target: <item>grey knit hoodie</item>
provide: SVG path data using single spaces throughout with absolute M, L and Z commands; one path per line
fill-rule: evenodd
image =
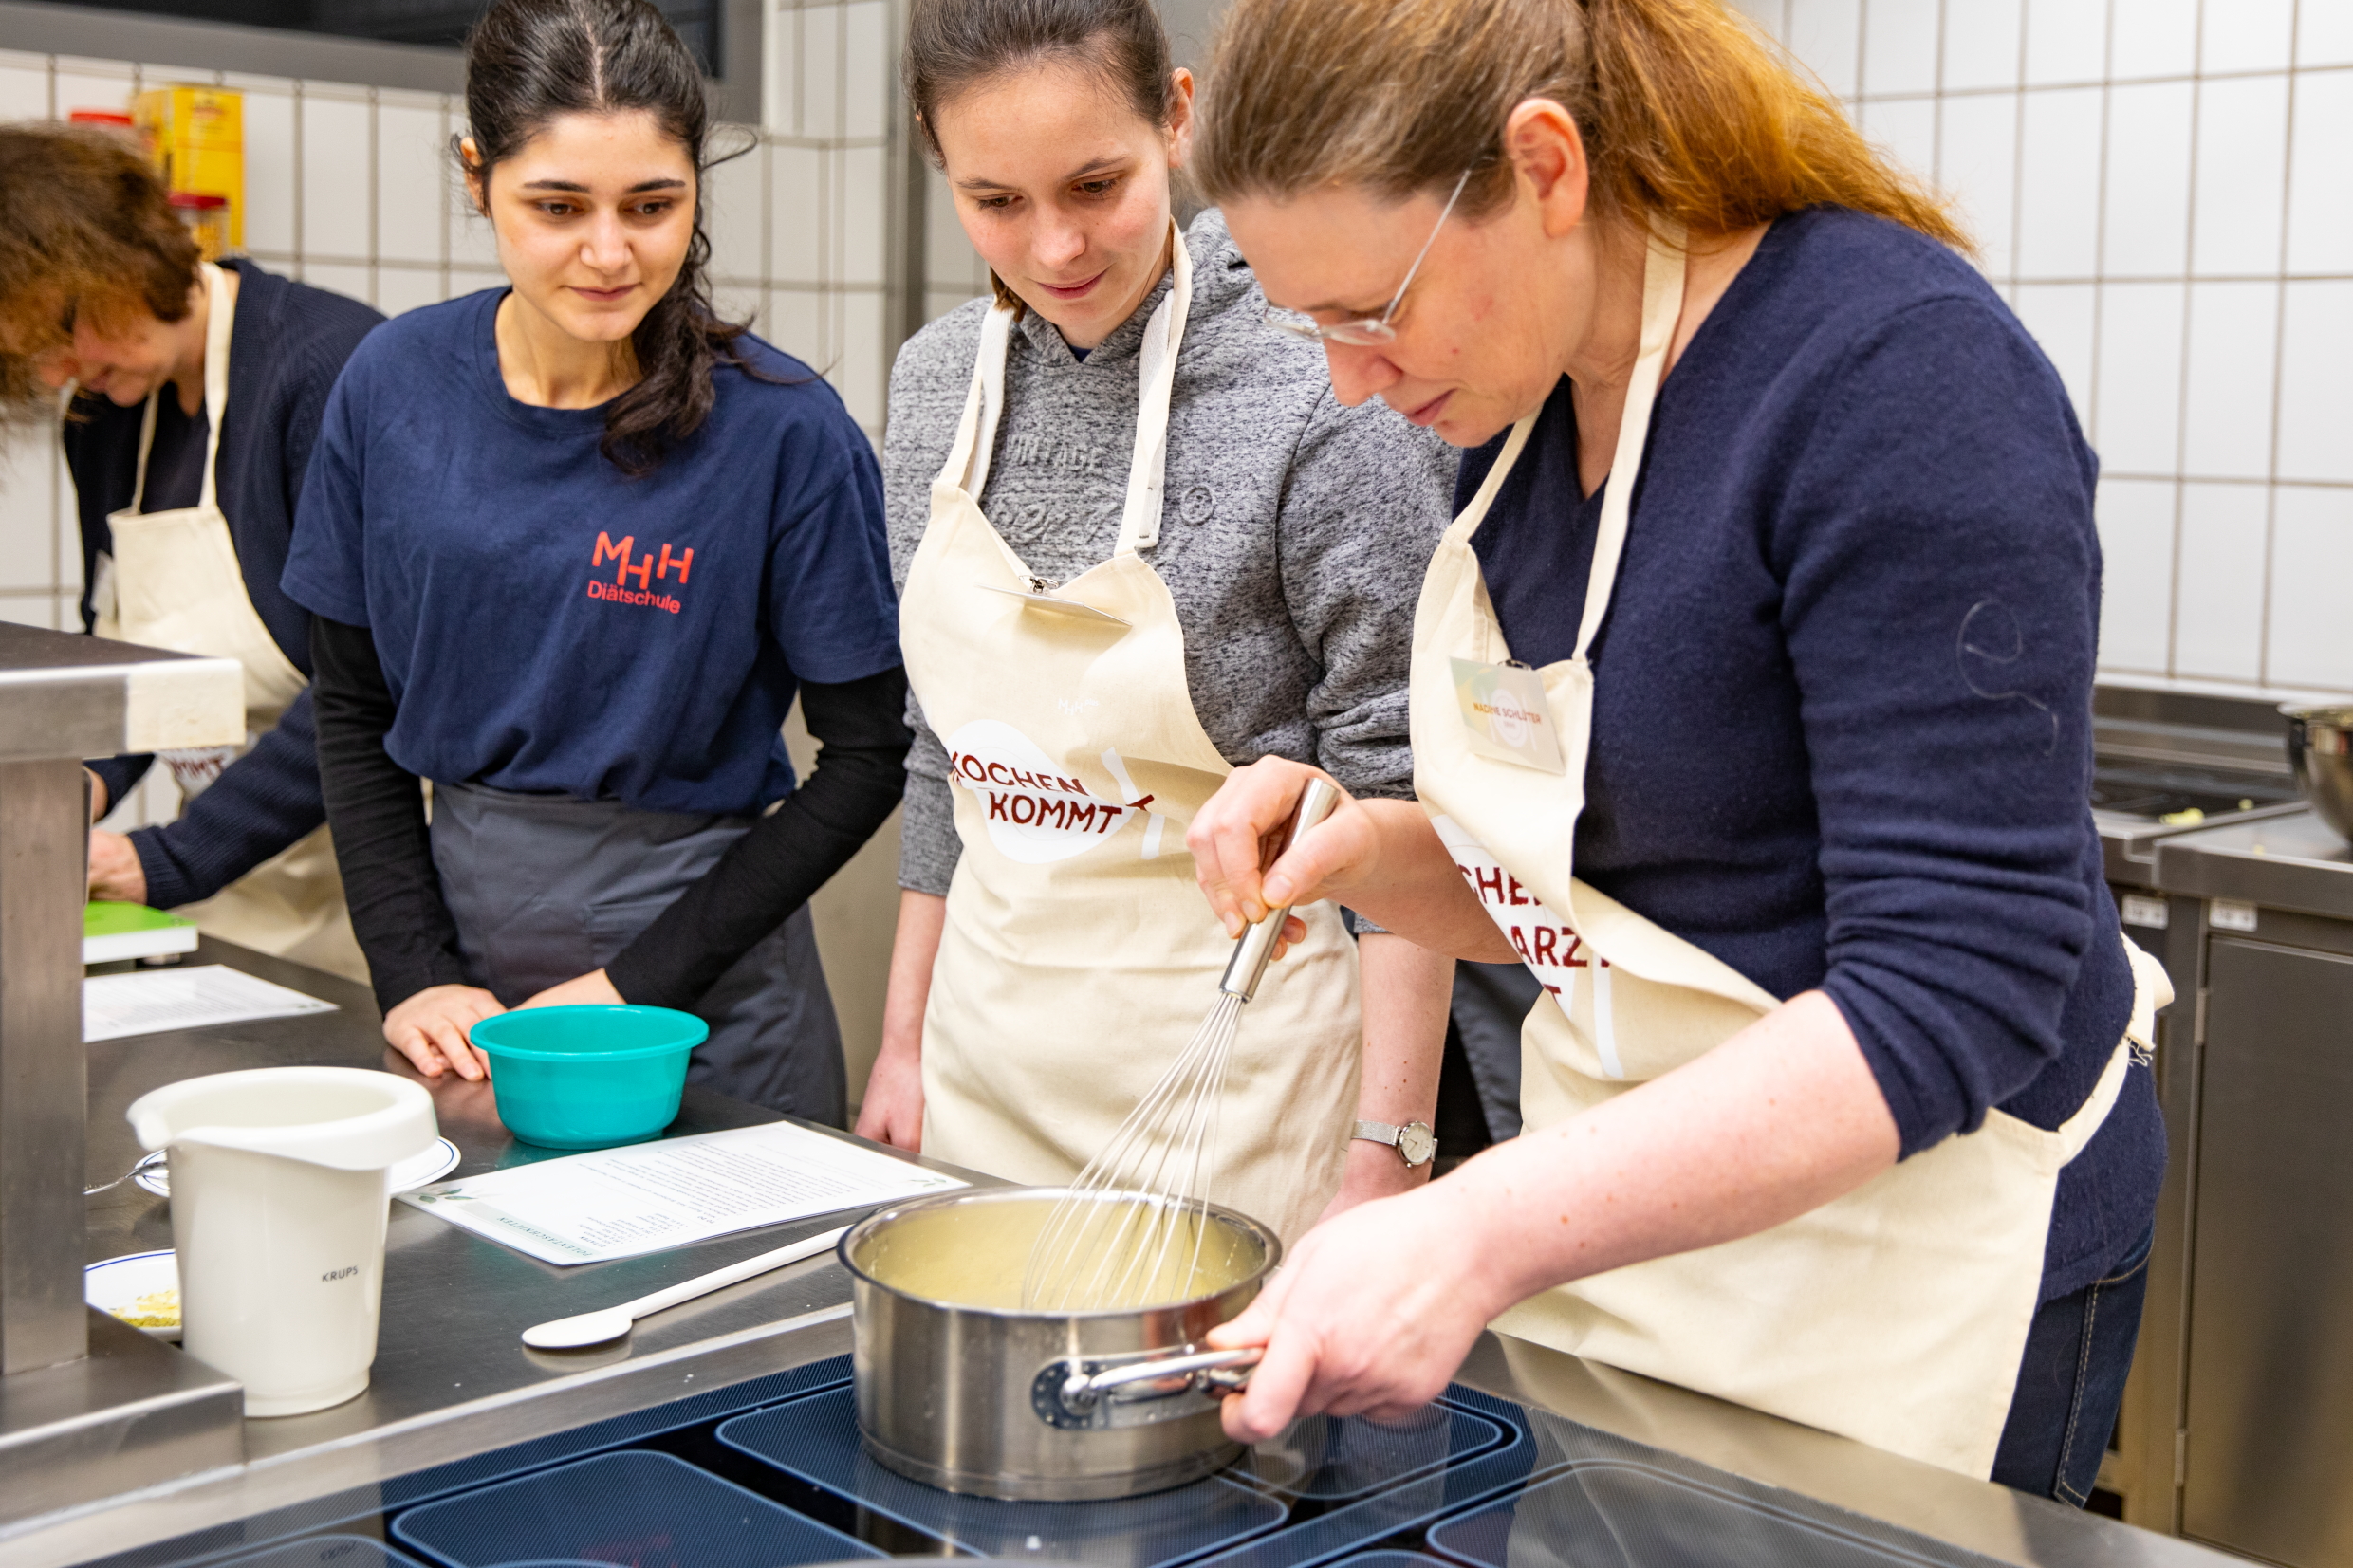
M 1214 209 L 1187 231 L 1195 286 L 1174 384 L 1161 534 L 1147 557 L 1171 592 L 1184 636 L 1187 676 L 1196 715 L 1219 753 L 1236 766 L 1276 753 L 1323 766 L 1354 793 L 1402 798 L 1411 792 L 1406 686 L 1414 609 L 1428 561 L 1447 521 L 1457 454 L 1376 401 L 1350 411 L 1334 401 L 1321 348 L 1267 326 L 1264 297 Z M 1139 405 L 1139 354 L 1144 325 L 1171 285 L 1166 275 L 1132 316 L 1083 360 L 1035 313 L 1025 313 L 1009 344 L 1005 409 L 981 506 L 991 523 L 1035 575 L 1061 583 L 1108 558 L 1117 541 Z M 930 323 L 902 347 L 892 375 L 883 466 L 894 577 L 900 589 L 929 517 L 929 486 L 945 460 L 965 399 L 988 302 L 974 300 Z M 899 881 L 907 888 L 944 896 L 960 852 L 943 748 L 921 717 L 919 689 L 909 701 L 917 739 L 909 759 Z

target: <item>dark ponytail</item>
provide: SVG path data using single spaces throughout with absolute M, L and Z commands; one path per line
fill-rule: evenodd
M 1093 73 L 1106 88 L 1152 124 L 1166 126 L 1174 101 L 1173 67 L 1167 37 L 1153 0 L 913 0 L 901 66 L 902 86 L 934 165 L 945 167 L 936 124 L 940 104 L 957 94 L 1003 71 L 1047 63 L 1071 62 Z M 1019 312 L 1023 304 L 991 271 L 991 281 L 998 302 Z
M 713 371 L 722 362 L 751 370 L 735 344 L 749 326 L 726 323 L 714 312 L 707 272 L 712 250 L 704 224 L 703 190 L 710 115 L 700 72 L 691 53 L 649 0 L 498 0 L 468 36 L 466 98 L 469 130 L 480 160 L 475 172 L 486 181 L 497 162 L 513 156 L 559 115 L 646 111 L 684 148 L 697 174 L 693 238 L 678 276 L 631 334 L 639 379 L 607 405 L 602 452 L 626 474 L 637 478 L 657 469 L 671 449 L 699 429 L 714 404 Z

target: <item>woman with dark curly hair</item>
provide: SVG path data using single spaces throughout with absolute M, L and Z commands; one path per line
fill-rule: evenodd
M 90 837 L 90 895 L 183 909 L 209 933 L 358 978 L 364 970 L 343 907 L 315 762 L 307 615 L 280 590 L 295 507 L 330 387 L 356 345 L 382 318 L 368 305 L 272 274 L 245 258 L 206 265 L 140 152 L 115 132 L 40 121 L 0 127 L 0 413 L 46 419 L 70 386 L 62 439 L 76 490 L 84 562 L 84 628 L 137 643 L 240 659 L 252 734 L 245 746 L 162 754 L 188 804 L 176 822 Z M 101 816 L 144 776 L 155 759 L 139 755 L 92 763 L 92 810 Z
M 805 901 L 888 817 L 903 786 L 904 697 L 876 457 L 830 387 L 711 307 L 701 202 L 709 113 L 695 61 L 646 0 L 500 0 L 470 38 L 463 173 L 512 285 L 407 314 L 364 345 L 334 393 L 286 578 L 287 593 L 317 614 L 321 763 L 345 878 L 391 1043 L 428 1075 L 484 1076 L 467 1028 L 508 1005 L 624 1001 L 695 1009 L 713 1025 L 689 1080 L 821 1122 L 843 1120 L 845 1071 Z M 779 731 L 797 691 L 824 763 L 798 789 Z M 434 782 L 430 827 L 417 781 Z

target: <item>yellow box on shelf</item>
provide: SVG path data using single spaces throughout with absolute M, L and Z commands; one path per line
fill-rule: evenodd
M 226 202 L 226 248 L 241 249 L 246 203 L 241 92 L 210 86 L 173 85 L 139 92 L 132 104 L 135 122 L 150 147 L 167 190 L 176 194 L 220 197 Z M 209 239 L 201 223 L 197 225 L 200 239 Z M 192 208 L 191 218 L 201 218 L 204 213 Z
M 193 920 L 139 904 L 112 901 L 90 901 L 85 904 L 83 959 L 85 966 L 188 952 L 197 948 L 198 931 Z

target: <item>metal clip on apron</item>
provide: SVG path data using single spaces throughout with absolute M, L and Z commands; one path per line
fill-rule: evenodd
M 200 498 L 196 506 L 144 513 L 141 509 L 161 388 L 147 400 L 141 426 L 134 497 L 129 507 L 110 514 L 111 556 L 101 558 L 93 598 L 98 636 L 183 653 L 237 658 L 244 668 L 249 736 L 244 746 L 161 753 L 184 797 L 192 800 L 280 719 L 307 683 L 279 648 L 248 596 L 227 519 L 217 504 L 217 456 L 227 412 L 229 361 L 234 307 L 218 267 L 201 266 L 210 302 L 204 368 L 204 396 L 209 426 Z M 328 829 L 323 826 L 205 900 L 183 909 L 206 933 L 363 981 L 368 973 L 348 920 Z
M 2122 1042 L 2083 1107 L 2059 1129 L 2046 1132 L 1994 1109 L 1977 1133 L 1950 1138 L 1818 1209 L 1752 1237 L 1611 1271 L 1534 1297 L 1497 1319 L 1499 1331 L 1681 1385 L 1981 1478 L 1990 1473 L 2035 1309 L 2056 1181 L 2112 1109 L 2129 1062 Z M 1595 676 L 1586 658 L 1614 590 L 1656 396 L 1681 308 L 1683 260 L 1680 232 L 1653 238 L 1646 260 L 1640 347 L 1607 487 L 1575 653 L 1540 672 L 1568 766 L 1561 776 L 1474 753 L 1459 713 L 1451 659 L 1498 663 L 1509 656 L 1470 541 L 1529 438 L 1536 415 L 1517 425 L 1479 491 L 1440 541 L 1417 606 L 1410 692 L 1417 791 L 1483 905 L 1547 988 L 1524 1025 L 1524 1110 L 1529 1129 L 1553 1125 L 1708 1052 L 1780 1003 L 1724 963 L 1572 877 L 1575 828 L 1584 805 Z M 2170 999 L 2160 968 L 2130 946 L 2138 989 L 2127 1041 L 2149 1041 L 2155 1009 Z
M 1144 329 L 1139 428 L 1115 554 L 1060 588 L 1043 590 L 979 507 L 1004 399 L 1004 361 L 1013 316 L 1000 305 L 986 316 L 968 400 L 901 600 L 902 646 L 913 689 L 949 754 L 962 854 L 951 886 L 923 1033 L 924 1153 L 1009 1178 L 1040 1184 L 1065 1181 L 1091 1158 L 1182 1045 L 1215 994 L 1232 943 L 1201 901 L 1182 837 L 1193 815 L 1232 771 L 1199 725 L 1187 688 L 1182 630 L 1166 586 L 1140 553 L 1158 542 L 1172 386 L 1193 284 L 1183 236 L 1174 235 L 1174 286 Z M 1310 927 L 1245 1014 L 1220 1125 L 1215 1198 L 1296 1239 L 1337 1190 L 1356 1107 L 1361 1047 L 1356 956 L 1335 908 L 1327 903 L 1295 911 Z

